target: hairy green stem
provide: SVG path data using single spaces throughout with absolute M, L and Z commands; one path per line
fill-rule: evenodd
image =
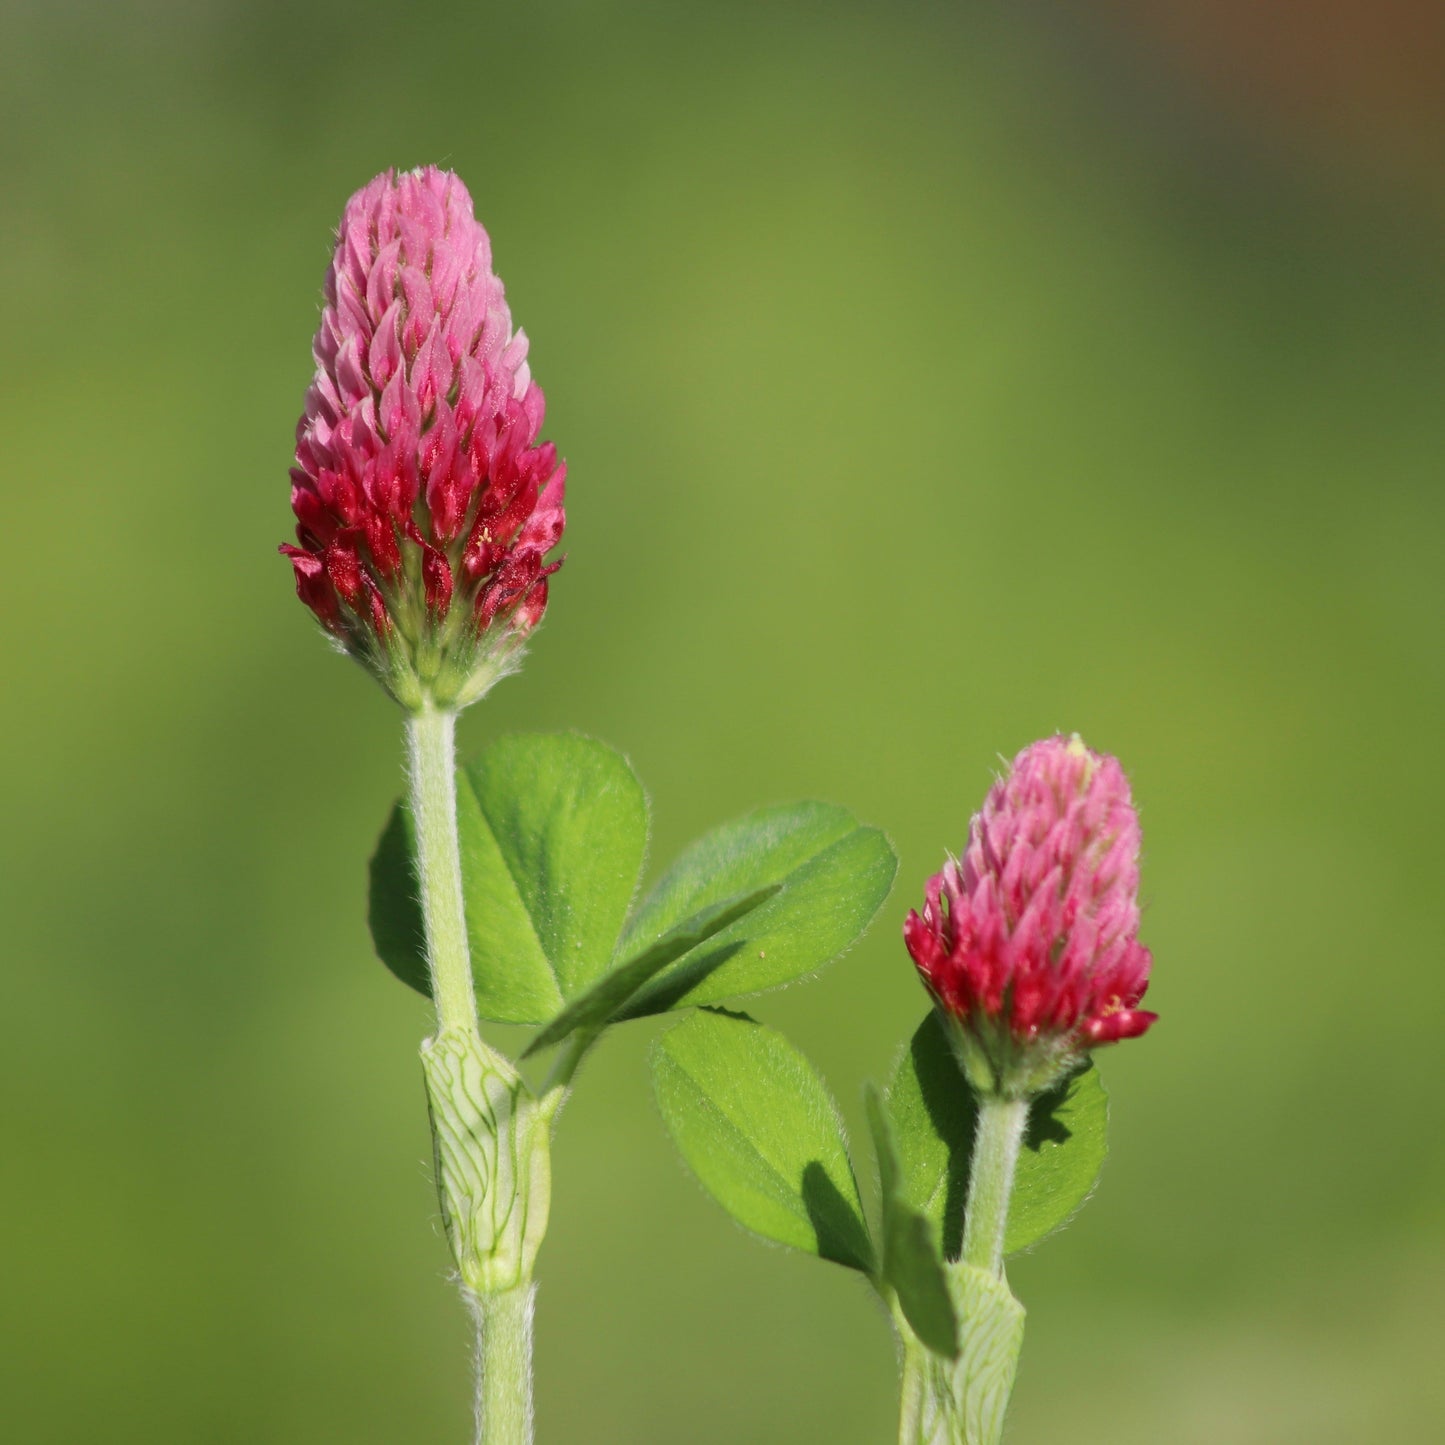
M 428 707 L 407 717 L 409 799 L 415 830 L 417 870 L 437 1031 L 422 1047 L 437 1159 L 437 1184 L 448 1235 L 463 1281 L 463 1295 L 476 1326 L 476 1445 L 532 1445 L 532 1315 L 534 1292 L 529 1267 L 547 1217 L 546 1120 L 540 1121 L 540 1147 L 529 1119 L 526 1090 L 513 1067 L 483 1043 L 479 1034 L 464 905 L 455 790 L 455 711 Z
M 532 1335 L 535 1285 L 530 1282 L 515 1289 L 494 1293 L 463 1291 L 476 1326 L 476 1440 L 479 1445 L 533 1445 Z
M 1002 1273 L 1005 1235 L 1015 1171 L 1029 1108 L 1028 1100 L 985 1095 L 980 1099 L 970 1173 L 961 1261 L 999 1277 Z
M 903 1345 L 899 1445 L 999 1445 L 1022 1340 L 1024 1316 L 1002 1279 L 1010 1196 L 1029 1109 L 1029 1100 L 987 1095 L 980 1097 L 970 1171 L 961 1259 L 946 1266 L 945 1275 L 959 1329 L 959 1353 L 954 1360 L 935 1354 L 919 1340 L 899 1310 L 894 1321 Z
M 898 1445 L 922 1445 L 923 1407 L 928 1381 L 929 1351 L 917 1339 L 906 1324 L 900 1322 L 899 1327 L 902 1343 L 902 1373 Z
M 455 795 L 455 712 L 429 709 L 408 715 L 406 726 L 408 756 L 409 800 L 415 828 L 418 878 L 426 932 L 426 951 L 439 1030 L 454 1026 L 476 1031 L 476 1009 L 464 909 Z

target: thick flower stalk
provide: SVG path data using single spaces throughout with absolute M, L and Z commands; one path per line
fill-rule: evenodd
M 972 819 L 967 850 L 928 882 L 923 913 L 910 912 L 903 931 L 908 949 L 944 1019 L 964 1070 L 979 1093 L 1024 1098 L 1042 1092 L 1082 1062 L 1091 1047 L 1144 1034 L 1157 1015 L 1137 1008 L 1147 986 L 1152 956 L 1138 940 L 1139 822 L 1125 774 L 1115 758 L 1089 750 L 1077 736 L 1047 738 L 1024 749 Z
M 347 202 L 324 287 L 325 303 L 313 346 L 316 369 L 298 426 L 292 488 L 298 542 L 280 549 L 292 560 L 298 593 L 328 631 L 409 710 L 464 708 L 516 665 L 522 643 L 546 610 L 549 574 L 561 563 L 545 559 L 562 535 L 565 468 L 550 443 L 538 443 L 545 401 L 527 366 L 527 335 L 513 329 L 501 282 L 492 271 L 489 237 L 475 218 L 469 192 L 455 175 L 429 167 L 375 178 Z

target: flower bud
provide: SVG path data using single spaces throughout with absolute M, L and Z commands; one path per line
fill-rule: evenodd
M 1077 736 L 1047 738 L 1023 750 L 971 820 L 967 851 L 929 881 L 923 913 L 910 912 L 903 928 L 906 946 L 938 1007 L 963 1070 L 978 1090 L 1017 1098 L 1043 1092 L 1079 1064 L 1092 1046 L 1142 1035 L 1158 1016 L 1136 1007 L 1146 990 L 1152 956 L 1138 941 L 1139 824 L 1124 771 L 1113 756 L 1093 753 Z
M 356 193 L 345 208 L 324 290 L 325 303 L 313 347 L 316 370 L 298 426 L 292 489 L 298 543 L 280 548 L 292 560 L 298 593 L 336 640 L 408 708 L 466 706 L 518 663 L 522 643 L 546 610 L 548 577 L 561 563 L 545 561 L 563 533 L 565 468 L 551 443 L 537 443 L 545 401 L 528 368 L 526 333 L 513 330 L 502 284 L 491 269 L 490 243 L 460 179 L 429 166 L 400 175 L 387 171 Z

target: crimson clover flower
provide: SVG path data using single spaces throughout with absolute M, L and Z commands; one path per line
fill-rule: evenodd
M 1136 1008 L 1147 987 L 1152 955 L 1137 939 L 1140 829 L 1127 778 L 1115 757 L 1093 752 L 1076 736 L 1046 738 L 1022 750 L 971 821 L 967 850 L 928 882 L 923 913 L 910 912 L 903 928 L 906 945 L 938 1008 L 961 1065 L 974 1086 L 984 1093 L 1023 1097 L 1042 1092 L 1078 1065 L 1093 1046 L 1142 1035 L 1158 1015 Z
M 492 271 L 490 242 L 463 183 L 451 173 L 430 167 L 378 176 L 347 201 L 324 289 L 325 304 L 313 345 L 316 369 L 298 426 L 292 487 L 298 543 L 280 548 L 292 560 L 298 593 L 332 636 L 408 709 L 465 707 L 517 664 L 523 642 L 546 610 L 549 576 L 561 563 L 545 559 L 563 535 L 565 469 L 551 443 L 538 443 L 545 401 L 527 366 L 528 337 L 513 327 L 501 282 Z

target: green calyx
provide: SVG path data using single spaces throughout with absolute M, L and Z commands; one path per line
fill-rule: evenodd
M 1026 1101 L 1048 1093 L 1079 1068 L 1086 1056 L 1071 1036 L 1049 1036 L 1021 1043 L 1002 1022 L 975 1015 L 962 1020 L 939 1007 L 936 1011 L 960 1070 L 977 1096 Z
M 485 696 L 497 682 L 519 669 L 524 654 L 524 638 L 506 631 L 499 636 L 486 632 L 456 636 L 445 643 L 429 633 L 414 641 L 395 630 L 358 658 L 397 702 L 409 713 L 439 710 L 459 712 Z

